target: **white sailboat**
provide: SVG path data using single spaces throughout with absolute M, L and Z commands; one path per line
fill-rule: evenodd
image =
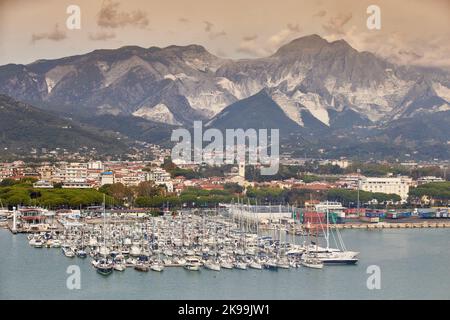
M 114 266 L 112 262 L 108 260 L 106 252 L 110 253 L 106 245 L 106 221 L 105 196 L 104 194 L 103 207 L 103 239 L 103 245 L 100 249 L 100 254 L 104 257 L 97 263 L 96 268 L 98 273 L 105 276 L 110 275 L 113 271 Z
M 326 234 L 325 232 L 326 247 L 325 249 L 321 249 L 317 246 L 315 250 L 310 251 L 314 252 L 316 257 L 325 264 L 356 264 L 360 260 L 356 257 L 360 252 L 347 251 L 341 235 L 339 229 L 335 229 L 336 233 L 336 237 L 333 233 L 330 233 L 329 226 L 329 211 L 327 207 L 326 212 Z M 330 248 L 330 234 L 332 235 L 336 243 L 340 245 L 342 249 L 338 249 Z
M 205 262 L 204 265 L 205 268 L 214 271 L 219 271 L 221 270 L 221 266 L 219 262 L 209 260 Z

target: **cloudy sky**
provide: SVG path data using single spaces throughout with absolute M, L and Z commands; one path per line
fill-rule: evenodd
M 176 45 L 200 44 L 216 55 L 229 58 L 249 58 L 267 56 L 292 39 L 315 33 L 329 40 L 344 39 L 357 49 L 371 51 L 398 63 L 436 66 L 450 69 L 450 0 L 245 0 L 42 0 L 0 0 L 0 65 L 11 63 L 27 63 L 44 58 L 48 59 L 84 53 L 100 48 L 115 48 L 127 45 L 138 45 L 143 47 Z M 66 21 L 69 16 L 66 12 L 68 5 L 78 5 L 81 10 L 81 30 L 69 30 L 66 26 Z M 381 30 L 369 30 L 365 24 L 369 15 L 366 11 L 369 5 L 378 5 L 381 10 Z

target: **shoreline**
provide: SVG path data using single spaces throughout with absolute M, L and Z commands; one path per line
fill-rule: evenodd
M 434 221 L 427 220 L 422 222 L 389 222 L 367 223 L 354 223 L 334 224 L 330 225 L 330 229 L 343 229 L 350 230 L 355 229 L 359 230 L 363 229 L 370 230 L 397 229 L 435 229 L 450 228 L 450 221 L 441 219 L 440 220 Z M 4 229 L 9 230 L 12 234 L 17 233 L 37 233 L 49 231 L 53 230 L 62 231 L 63 227 L 58 223 L 59 227 L 56 229 L 47 229 L 31 230 L 17 229 L 15 233 L 12 230 L 12 224 L 8 223 L 6 224 L 0 225 L 0 229 Z M 268 231 L 273 230 L 280 230 L 275 227 L 260 227 L 260 230 L 264 230 Z M 292 234 L 291 230 L 285 230 L 287 234 Z M 125 223 L 128 221 L 118 222 L 117 221 L 114 223 Z M 90 224 L 96 224 L 95 222 L 93 223 Z

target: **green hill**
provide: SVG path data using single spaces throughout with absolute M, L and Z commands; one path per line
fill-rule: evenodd
M 17 101 L 5 95 L 0 95 L 0 147 L 3 153 L 28 154 L 32 148 L 40 149 L 41 148 L 53 149 L 58 148 L 65 149 L 69 151 L 76 151 L 82 149 L 90 149 L 95 148 L 98 153 L 107 154 L 111 154 L 124 152 L 127 147 L 123 142 L 117 140 L 117 135 L 103 133 L 95 129 L 78 124 L 41 110 L 31 105 Z

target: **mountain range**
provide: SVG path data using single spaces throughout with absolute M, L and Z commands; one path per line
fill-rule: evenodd
M 315 34 L 296 39 L 278 49 L 273 55 L 264 58 L 237 60 L 218 58 L 199 45 L 140 48 L 132 46 L 109 50 L 97 50 L 87 54 L 52 60 L 40 60 L 27 65 L 10 64 L 0 67 L 0 93 L 50 112 L 94 126 L 100 122 L 102 129 L 117 131 L 134 139 L 153 142 L 168 139 L 172 128 L 179 126 L 190 127 L 194 120 L 202 120 L 208 126 L 224 128 L 272 127 L 282 129 L 285 148 L 300 152 L 316 153 L 320 149 L 333 156 L 353 156 L 356 152 L 372 157 L 398 156 L 406 153 L 435 158 L 449 157 L 450 97 L 450 73 L 434 68 L 395 65 L 369 52 L 359 52 L 343 40 L 330 42 Z

